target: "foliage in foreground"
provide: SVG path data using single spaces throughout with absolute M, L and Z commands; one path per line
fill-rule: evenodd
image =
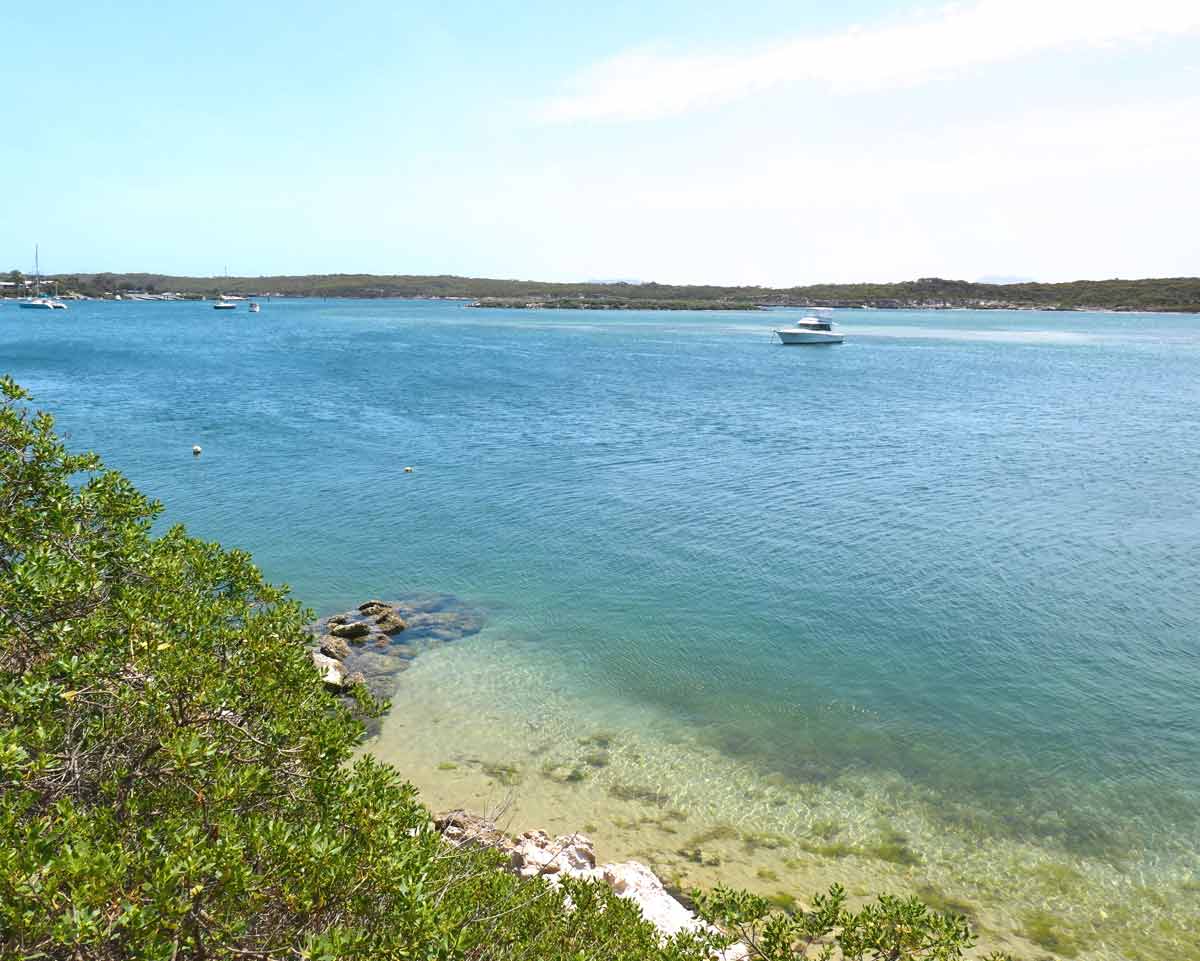
M 71 455 L 54 434 L 52 417 L 28 410 L 26 394 L 5 377 L 0 408 L 0 957 L 80 959 L 530 959 L 701 959 L 724 939 L 686 935 L 665 943 L 631 904 L 599 884 L 521 881 L 497 869 L 498 854 L 449 849 L 431 828 L 429 813 L 392 768 L 367 758 L 348 764 L 362 727 L 355 715 L 380 709 L 362 698 L 355 713 L 323 692 L 305 650 L 304 612 L 279 589 L 266 585 L 247 554 L 189 538 L 181 527 L 153 538 L 150 525 L 160 509 L 92 455 Z M 836 888 L 807 914 L 771 914 L 762 900 L 721 890 L 701 898 L 702 909 L 770 961 L 842 953 L 846 958 L 954 959 L 971 941 L 963 921 L 930 914 L 917 903 L 885 899 L 854 914 Z
M 965 917 L 935 913 L 916 898 L 903 899 L 885 894 L 856 912 L 846 909 L 846 890 L 835 884 L 827 895 L 815 894 L 810 910 L 787 913 L 773 910 L 768 899 L 720 886 L 711 892 L 693 892 L 699 915 L 728 933 L 727 943 L 735 941 L 745 944 L 753 961 L 796 961 L 800 959 L 865 961 L 954 961 L 975 944 Z M 1006 954 L 992 953 L 983 961 L 1011 961 Z

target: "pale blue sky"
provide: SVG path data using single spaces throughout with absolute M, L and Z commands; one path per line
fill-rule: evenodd
M 773 284 L 1010 273 L 1041 278 L 1200 275 L 1200 4 L 1192 0 L 985 0 L 937 6 L 874 2 L 613 2 L 570 9 L 561 3 L 453 4 L 267 2 L 8 4 L 0 83 L 10 115 L 0 134 L 0 269 L 29 268 L 37 241 L 46 271 L 143 270 L 196 274 L 355 271 L 574 279 L 625 277 L 663 281 Z

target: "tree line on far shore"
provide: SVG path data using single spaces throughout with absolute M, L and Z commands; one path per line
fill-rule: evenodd
M 931 277 L 898 283 L 822 284 L 781 288 L 751 286 L 671 285 L 652 283 L 563 283 L 450 276 L 343 274 L 243 277 L 189 277 L 147 273 L 99 273 L 48 276 L 42 282 L 57 283 L 60 293 L 106 298 L 129 293 L 174 293 L 186 298 L 215 296 L 220 293 L 264 296 L 354 298 L 451 298 L 549 306 L 641 306 L 652 309 L 661 304 L 686 304 L 700 307 L 785 306 L 824 306 L 894 308 L 919 307 L 992 307 L 1200 312 L 1200 277 L 1088 280 L 1059 283 L 988 284 Z M 18 286 L 4 288 L 7 295 L 25 296 L 31 281 L 18 271 L 11 271 L 7 279 Z

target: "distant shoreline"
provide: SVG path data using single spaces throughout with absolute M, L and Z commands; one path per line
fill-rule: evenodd
M 1057 283 L 982 284 L 934 277 L 898 283 L 821 284 L 784 288 L 644 283 L 570 283 L 440 276 L 344 274 L 242 277 L 188 277 L 146 273 L 101 273 L 43 276 L 42 284 L 57 290 L 59 297 L 148 300 L 199 300 L 225 295 L 261 299 L 286 297 L 461 300 L 477 307 L 519 309 L 688 310 L 752 310 L 775 307 L 910 310 L 964 309 L 1200 313 L 1200 277 L 1092 280 Z M 0 289 L 0 297 L 23 298 L 33 293 L 32 280 L 14 271 Z
M 950 303 L 903 302 L 882 304 L 837 302 L 733 303 L 721 301 L 699 301 L 691 302 L 547 300 L 543 301 L 473 300 L 468 297 L 450 297 L 419 295 L 311 294 L 251 294 L 244 295 L 244 299 L 256 298 L 264 303 L 274 300 L 349 300 L 438 301 L 461 302 L 465 307 L 477 309 L 676 312 L 687 311 L 718 312 L 767 312 L 779 309 L 824 309 L 902 311 L 990 311 L 1079 313 L 1200 315 L 1200 305 L 1178 307 L 1167 305 L 1146 306 L 1040 305 L 1016 302 Z M 152 303 L 205 303 L 217 299 L 200 295 L 184 296 L 135 295 L 113 296 L 64 295 L 60 299 L 73 302 Z M 0 304 L 17 304 L 26 297 L 0 295 Z

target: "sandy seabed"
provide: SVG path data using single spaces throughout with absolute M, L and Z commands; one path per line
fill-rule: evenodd
M 488 630 L 468 641 L 424 652 L 400 678 L 389 715 L 364 750 L 398 767 L 435 811 L 459 807 L 494 816 L 512 833 L 539 828 L 556 835 L 580 831 L 592 838 L 601 861 L 640 860 L 678 891 L 721 883 L 750 889 L 790 906 L 837 882 L 858 902 L 883 892 L 920 896 L 936 908 L 966 913 L 981 936 L 978 952 L 1002 948 L 1021 958 L 1072 957 L 1110 961 L 1132 958 L 1196 958 L 1200 895 L 1194 881 L 1200 864 L 1145 856 L 1141 863 L 1117 865 L 1017 839 L 979 836 L 951 828 L 936 809 L 937 800 L 892 773 L 860 771 L 817 783 L 799 782 L 715 750 L 677 722 L 648 709 L 563 694 L 527 644 L 507 641 Z

